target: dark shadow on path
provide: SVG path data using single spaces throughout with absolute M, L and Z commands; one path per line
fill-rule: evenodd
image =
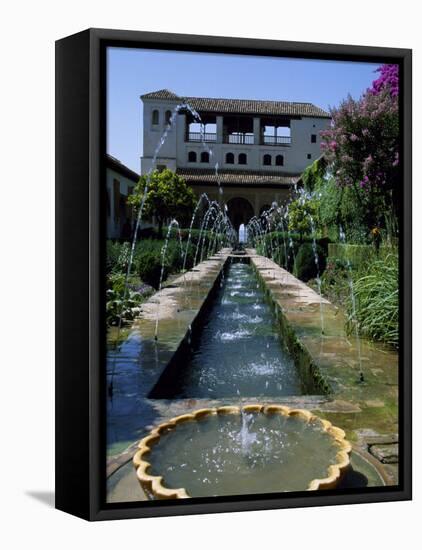
M 339 489 L 356 488 L 361 488 L 366 487 L 369 485 L 367 477 L 362 473 L 352 468 L 349 468 L 340 482 L 337 488 Z

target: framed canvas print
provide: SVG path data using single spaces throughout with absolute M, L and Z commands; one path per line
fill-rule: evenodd
M 56 504 L 59 509 L 92 520 L 399 500 L 411 499 L 411 50 L 92 29 L 56 42 L 56 209 L 57 215 Z

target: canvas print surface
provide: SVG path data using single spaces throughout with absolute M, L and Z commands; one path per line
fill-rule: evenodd
M 136 49 L 112 47 L 107 50 L 107 102 L 106 213 L 106 303 L 107 503 L 334 490 L 344 491 L 398 484 L 399 247 L 402 176 L 399 154 L 399 65 Z

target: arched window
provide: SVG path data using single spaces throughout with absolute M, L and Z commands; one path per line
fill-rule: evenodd
M 278 166 L 284 166 L 284 156 L 282 155 L 277 155 L 275 160 L 275 164 Z
M 197 155 L 195 151 L 190 151 L 188 154 L 188 162 L 196 162 L 197 160 Z
M 247 164 L 247 155 L 244 153 L 240 153 L 238 157 L 238 164 L 245 165 Z
M 168 109 L 165 113 L 165 122 L 168 126 L 171 122 L 172 112 L 169 110 Z
M 230 152 L 226 154 L 226 163 L 229 164 L 234 164 L 234 154 Z
M 152 112 L 152 124 L 154 125 L 158 125 L 159 123 L 159 111 L 156 109 L 155 108 Z
M 263 157 L 263 165 L 267 165 L 265 166 L 271 165 L 272 161 L 271 156 L 270 154 L 265 154 Z
M 202 152 L 200 158 L 202 163 L 209 163 L 209 153 L 207 152 Z

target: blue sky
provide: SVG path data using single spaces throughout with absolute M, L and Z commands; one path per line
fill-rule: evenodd
M 169 89 L 182 96 L 217 97 L 280 100 L 303 102 L 310 102 L 324 109 L 335 106 L 350 93 L 356 99 L 362 94 L 376 77 L 376 64 L 348 62 L 304 60 L 233 55 L 194 53 L 118 48 L 109 48 L 107 54 L 108 79 L 107 84 L 107 151 L 139 174 L 142 149 L 142 103 L 139 95 L 164 88 Z

